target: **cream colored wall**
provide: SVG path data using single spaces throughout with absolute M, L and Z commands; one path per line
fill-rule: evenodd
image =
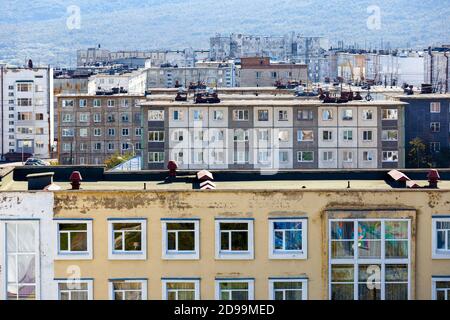
M 347 191 L 316 191 L 312 190 L 296 191 L 252 191 L 248 190 L 201 192 L 191 191 L 141 191 L 115 191 L 101 192 L 85 191 L 75 192 L 63 191 L 55 193 L 55 215 L 59 218 L 93 218 L 93 233 L 94 259 L 90 261 L 55 261 L 55 277 L 64 278 L 70 276 L 65 272 L 70 265 L 81 266 L 82 277 L 94 277 L 94 299 L 108 299 L 108 278 L 133 277 L 148 278 L 148 299 L 161 299 L 161 277 L 201 277 L 201 299 L 214 299 L 215 277 L 255 277 L 255 299 L 268 299 L 268 278 L 276 276 L 296 276 L 305 275 L 309 278 L 308 299 L 328 299 L 327 272 L 328 268 L 326 218 L 328 210 L 338 207 L 354 210 L 373 209 L 377 216 L 388 218 L 392 215 L 379 209 L 399 210 L 403 209 L 416 210 L 417 224 L 417 240 L 416 257 L 412 257 L 416 266 L 415 278 L 411 282 L 415 287 L 415 297 L 419 299 L 431 299 L 431 275 L 450 275 L 450 260 L 431 260 L 431 215 L 448 214 L 450 199 L 450 191 L 402 190 L 374 190 L 360 191 L 352 189 Z M 255 219 L 255 259 L 248 261 L 231 261 L 215 260 L 215 239 L 214 222 L 216 217 L 251 217 Z M 268 217 L 308 216 L 308 260 L 268 260 Z M 147 218 L 148 259 L 144 261 L 108 261 L 107 217 Z M 200 261 L 162 261 L 161 256 L 161 220 L 163 218 L 200 218 Z M 342 181 L 342 188 L 347 186 L 346 181 Z

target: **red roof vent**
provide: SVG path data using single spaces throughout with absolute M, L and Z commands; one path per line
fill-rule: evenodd
M 438 188 L 437 184 L 440 179 L 440 176 L 437 170 L 435 169 L 431 169 L 428 173 L 427 177 L 429 182 L 429 188 Z
M 169 161 L 167 167 L 169 171 L 169 177 L 173 178 L 176 177 L 178 166 L 176 162 L 174 161 Z
M 81 183 L 82 179 L 81 175 L 79 171 L 73 171 L 71 175 L 70 176 L 69 180 L 71 181 L 72 190 L 79 190 L 80 188 Z

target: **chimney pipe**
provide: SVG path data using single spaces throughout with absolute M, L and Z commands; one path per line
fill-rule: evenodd
M 428 49 L 428 53 L 430 57 L 430 83 L 433 89 L 433 87 L 433 57 L 431 45 Z
M 81 175 L 79 171 L 73 171 L 71 175 L 70 176 L 69 180 L 71 181 L 72 190 L 79 190 L 80 188 L 81 183 L 82 179 Z
M 427 177 L 429 182 L 429 188 L 437 189 L 439 187 L 437 186 L 439 179 L 440 181 L 440 176 L 437 170 L 435 169 L 431 169 L 428 173 Z
M 447 60 L 446 67 L 446 82 L 445 80 L 446 85 L 445 89 L 445 93 L 448 93 L 449 91 L 449 57 L 448 53 L 449 53 L 447 50 L 444 54 L 444 56 L 445 56 Z

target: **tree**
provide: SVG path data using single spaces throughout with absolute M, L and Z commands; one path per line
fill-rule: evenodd
M 417 137 L 415 138 L 409 142 L 410 148 L 409 155 L 408 153 L 408 158 L 409 166 L 419 168 L 424 167 L 428 167 L 429 165 L 428 159 L 428 155 L 426 151 L 426 146 L 422 139 L 421 139 Z
M 128 152 L 122 155 L 119 153 L 117 152 L 111 156 L 104 161 L 104 165 L 105 164 L 107 169 L 111 169 L 115 167 L 120 164 L 125 162 L 132 158 L 133 158 L 133 154 L 130 152 Z

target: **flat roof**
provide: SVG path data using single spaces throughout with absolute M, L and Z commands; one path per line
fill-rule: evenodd
M 251 100 L 238 99 L 234 100 L 221 101 L 220 103 L 205 103 L 197 104 L 192 101 L 183 102 L 177 101 L 147 101 L 140 103 L 141 106 L 148 107 L 169 107 L 173 106 L 186 107 L 199 107 L 206 106 L 204 107 L 222 106 L 240 106 L 255 107 L 272 105 L 275 106 L 330 106 L 346 107 L 351 106 L 402 106 L 408 104 L 404 102 L 391 100 L 376 100 L 368 102 L 364 100 L 358 101 L 352 101 L 345 103 L 326 103 L 316 100 L 299 100 L 295 99 L 283 100 L 282 101 L 273 99 L 271 100 Z
M 268 181 L 214 181 L 217 191 L 226 190 L 230 191 L 235 190 L 269 190 L 273 191 L 282 190 L 296 190 L 300 191 L 317 190 L 349 191 L 364 190 L 376 190 L 387 191 L 392 190 L 396 191 L 400 190 L 421 191 L 450 190 L 450 181 L 442 181 L 438 183 L 439 189 L 427 189 L 393 188 L 383 180 L 321 180 L 317 181 L 313 180 L 271 180 L 269 184 Z M 193 190 L 191 182 L 183 182 L 165 183 L 162 181 L 109 181 L 87 182 L 81 181 L 81 190 L 88 191 L 144 191 L 144 184 L 145 182 L 147 191 L 189 191 Z M 1 191 L 28 191 L 28 183 L 25 181 L 13 181 L 1 189 Z M 61 190 L 70 190 L 71 186 L 69 182 L 55 182 L 55 184 L 61 187 Z M 421 186 L 427 186 L 429 181 L 415 181 Z M 347 188 L 350 181 L 350 189 Z
M 423 94 L 405 95 L 407 94 L 398 95 L 394 96 L 394 98 L 401 99 L 420 100 L 437 99 L 450 99 L 450 93 L 445 93 L 441 94 L 437 93 L 432 93 L 434 94 Z

